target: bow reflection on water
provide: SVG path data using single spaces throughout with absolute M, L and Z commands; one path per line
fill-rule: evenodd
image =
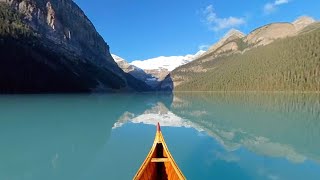
M 128 122 L 134 123 L 155 124 L 159 121 L 163 126 L 180 127 L 191 127 L 199 131 L 204 131 L 216 140 L 228 151 L 234 151 L 243 147 L 257 154 L 264 155 L 271 157 L 281 157 L 295 163 L 305 162 L 306 158 L 320 162 L 320 143 L 317 143 L 320 136 L 320 94 L 314 94 L 273 93 L 175 93 L 173 99 L 172 104 L 166 105 L 160 101 L 156 103 L 141 114 L 137 114 L 126 111 L 112 127 L 117 128 Z

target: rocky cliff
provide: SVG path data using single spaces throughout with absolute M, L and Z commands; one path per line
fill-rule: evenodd
M 48 1 L 38 0 L 0 0 L 2 14 L 0 28 L 3 29 L 0 39 L 2 60 L 1 69 L 16 68 L 13 70 L 0 73 L 4 76 L 0 82 L 0 89 L 4 92 L 61 92 L 88 91 L 123 90 L 137 90 L 141 91 L 148 88 L 146 84 L 137 80 L 130 75 L 123 72 L 114 61 L 109 51 L 109 47 L 104 40 L 95 29 L 93 25 L 80 8 L 71 0 L 52 0 Z M 19 30 L 22 26 L 29 32 L 28 36 Z M 25 79 L 21 77 L 24 74 L 28 74 L 29 78 Z M 31 67 L 22 67 L 22 64 L 28 65 Z M 137 82 L 142 87 L 136 87 Z M 18 27 L 15 21 L 20 22 Z M 51 87 L 55 84 L 56 88 Z M 16 55 L 14 52 L 20 52 Z M 13 22 L 8 20 L 11 18 Z M 10 51 L 3 51 L 7 49 Z
M 65 51 L 74 53 L 74 54 L 85 58 L 99 65 L 109 65 L 111 64 L 116 65 L 109 52 L 109 47 L 95 29 L 93 25 L 81 9 L 71 0 L 53 0 L 49 1 L 43 0 L 0 0 L 0 2 L 4 2 L 22 14 L 25 23 L 26 23 L 35 31 L 40 34 L 48 40 L 62 47 L 59 51 Z

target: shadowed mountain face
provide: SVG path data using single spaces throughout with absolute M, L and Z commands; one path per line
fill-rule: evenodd
M 2 93 L 27 93 L 50 92 L 85 92 L 100 91 L 123 90 L 144 91 L 149 89 L 148 85 L 123 72 L 114 61 L 109 51 L 109 47 L 97 32 L 92 24 L 83 12 L 73 1 L 69 0 L 64 1 L 56 0 L 46 2 L 37 0 L 27 1 L 12 1 L 0 0 L 0 24 L 1 72 L 0 89 Z

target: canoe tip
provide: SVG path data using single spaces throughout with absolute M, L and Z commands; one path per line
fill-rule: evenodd
M 158 121 L 157 126 L 157 131 L 161 132 L 159 131 L 161 131 L 160 124 Z

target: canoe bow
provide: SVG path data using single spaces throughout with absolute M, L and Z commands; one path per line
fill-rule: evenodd
M 177 165 L 172 156 L 166 144 L 161 131 L 160 125 L 158 122 L 157 126 L 157 130 L 153 145 L 150 151 L 145 160 L 134 177 L 133 180 L 148 180 L 152 179 L 171 180 L 184 180 L 186 179 Z

